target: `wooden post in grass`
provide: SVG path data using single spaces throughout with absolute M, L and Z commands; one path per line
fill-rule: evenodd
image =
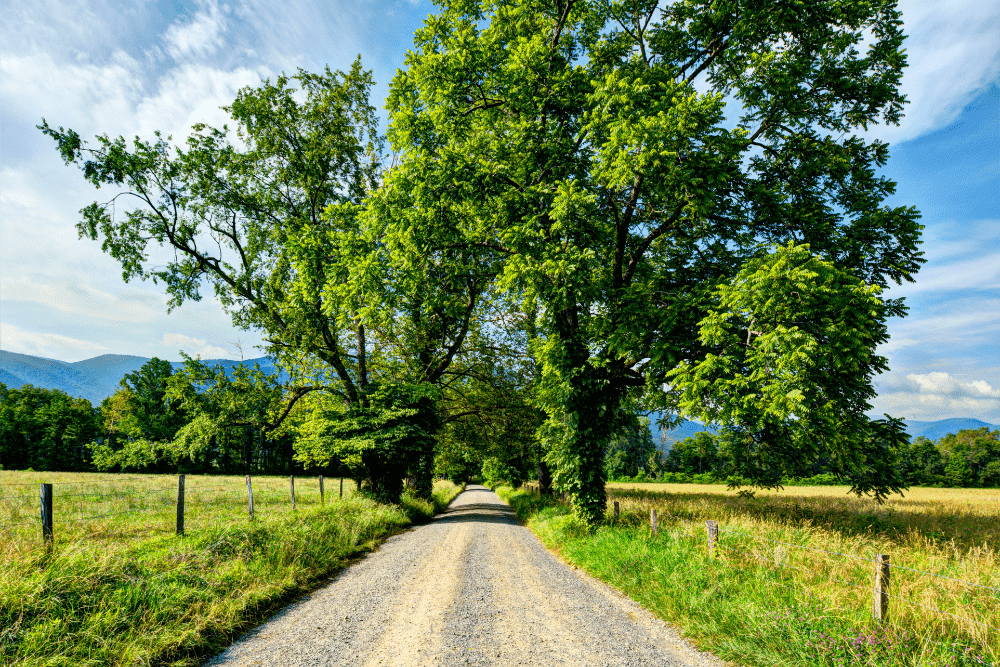
M 653 536 L 658 536 L 658 521 L 656 511 L 654 507 L 650 512 L 651 532 Z
M 323 505 L 325 501 L 324 500 L 324 482 L 323 475 L 319 475 L 319 489 L 321 501 L 321 505 Z
M 882 622 L 886 620 L 888 611 L 888 591 L 890 582 L 889 559 L 889 555 L 883 554 L 876 554 L 875 561 L 875 570 L 873 600 L 873 616 L 877 621 Z
M 52 498 L 52 484 L 42 483 L 40 486 L 40 504 L 43 542 L 46 548 L 51 549 L 53 542 L 53 521 Z
M 614 518 L 615 522 L 618 522 L 620 514 L 619 501 L 614 501 L 613 506 L 613 510 Z
M 290 493 L 292 508 L 293 510 L 296 509 L 295 493 L 295 489 L 294 474 L 290 478 Z
M 176 510 L 176 534 L 181 537 L 184 533 L 184 502 L 185 480 L 185 475 L 180 474 L 178 478 L 178 484 Z
M 246 475 L 246 484 L 248 492 L 248 502 L 249 518 L 252 520 L 254 517 L 254 506 L 252 486 L 251 479 L 250 475 Z
M 340 498 L 343 498 L 343 476 L 341 476 L 340 479 Z
M 706 526 L 708 537 L 709 558 L 715 558 L 715 554 L 718 537 L 718 526 L 716 522 L 712 520 L 706 520 Z

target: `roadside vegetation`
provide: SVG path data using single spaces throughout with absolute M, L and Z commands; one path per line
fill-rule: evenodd
M 543 543 L 573 565 L 614 586 L 684 632 L 703 649 L 740 664 L 763 667 L 864 665 L 874 667 L 1000 665 L 1000 555 L 996 548 L 1000 530 L 995 520 L 996 490 L 912 489 L 903 499 L 893 495 L 885 505 L 847 495 L 847 487 L 801 487 L 779 493 L 763 493 L 752 499 L 737 497 L 718 486 L 614 484 L 608 488 L 609 513 L 599 527 L 590 531 L 573 516 L 568 506 L 554 499 L 503 486 L 497 490 Z M 891 555 L 890 605 L 887 623 L 878 624 L 871 618 L 874 553 Z M 706 519 L 719 523 L 718 558 L 708 558 Z M 650 509 L 658 513 L 659 535 L 650 534 Z M 611 508 L 618 502 L 621 514 L 615 523 Z M 911 570 L 937 574 L 950 579 L 925 575 Z
M 54 485 L 55 544 L 51 552 L 43 548 L 38 523 L 38 473 L 0 473 L 0 639 L 0 663 L 29 666 L 193 665 L 229 644 L 237 636 L 301 594 L 325 582 L 351 561 L 413 523 L 423 523 L 445 507 L 464 487 L 443 480 L 435 483 L 431 501 L 404 491 L 400 505 L 380 504 L 365 494 L 354 493 L 354 484 L 346 479 L 344 499 L 339 499 L 338 479 L 327 479 L 325 504 L 320 505 L 317 478 L 298 479 L 296 510 L 291 509 L 287 478 L 254 477 L 255 520 L 249 520 L 243 477 L 187 477 L 185 536 L 174 535 L 176 477 L 111 475 L 44 474 Z

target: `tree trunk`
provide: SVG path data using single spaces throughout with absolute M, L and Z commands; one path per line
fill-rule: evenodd
M 551 493 L 552 475 L 548 465 L 544 458 L 544 454 L 540 454 L 539 457 L 537 467 L 537 477 L 539 484 L 539 491 L 541 495 L 548 495 Z

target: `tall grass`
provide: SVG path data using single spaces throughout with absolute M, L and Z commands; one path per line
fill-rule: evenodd
M 609 514 L 607 524 L 592 532 L 576 524 L 564 506 L 511 490 L 502 492 L 537 535 L 572 562 L 627 593 L 724 658 L 754 665 L 977 665 L 997 663 L 1000 652 L 1000 612 L 1000 591 L 968 585 L 956 579 L 1000 590 L 996 537 L 995 490 L 916 490 L 882 507 L 845 495 L 846 488 L 803 488 L 744 500 L 720 488 L 661 485 L 611 485 L 608 502 L 619 501 L 621 513 L 617 524 Z M 871 618 L 874 553 L 889 553 L 892 563 L 889 620 L 879 626 Z M 716 520 L 720 526 L 718 559 L 708 559 L 705 519 Z M 662 530 L 655 538 L 649 532 L 649 513 L 655 507 Z M 952 577 L 927 576 L 911 569 Z
M 399 506 L 383 505 L 355 492 L 345 479 L 345 498 L 339 499 L 339 485 L 328 479 L 325 504 L 320 506 L 317 479 L 296 479 L 296 510 L 291 510 L 287 478 L 254 478 L 255 520 L 248 520 L 244 478 L 187 477 L 185 536 L 174 535 L 176 477 L 5 473 L 0 475 L 0 562 L 0 663 L 24 665 L 192 665 L 228 644 L 235 636 L 299 594 L 320 584 L 358 555 L 376 547 L 384 538 L 428 516 L 462 489 L 446 482 L 435 485 L 435 503 L 408 498 Z M 55 546 L 50 552 L 42 548 L 38 523 L 38 478 L 43 476 L 54 482 Z

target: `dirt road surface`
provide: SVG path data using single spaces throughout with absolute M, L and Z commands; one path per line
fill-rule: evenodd
M 470 486 L 433 522 L 388 539 L 378 550 L 340 574 L 330 584 L 275 615 L 206 664 L 213 666 L 399 666 L 498 665 L 617 667 L 721 667 L 724 663 L 687 645 L 674 630 L 621 594 L 557 560 L 516 518 L 511 509 L 486 487 Z

